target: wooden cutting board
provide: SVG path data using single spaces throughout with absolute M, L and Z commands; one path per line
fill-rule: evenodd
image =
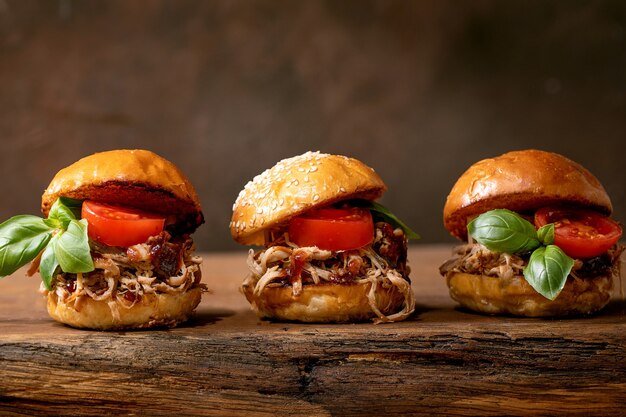
M 618 296 L 602 314 L 587 318 L 554 320 L 483 316 L 456 309 L 436 268 L 450 255 L 450 246 L 415 246 L 410 249 L 413 286 L 419 304 L 416 313 L 408 322 L 386 324 L 308 325 L 259 321 L 237 289 L 246 274 L 245 253 L 204 254 L 203 280 L 213 291 L 205 296 L 195 318 L 181 328 L 154 331 L 104 332 L 78 330 L 55 323 L 46 315 L 37 277 L 25 278 L 22 271 L 0 281 L 0 414 L 5 415 L 243 415 L 441 415 L 626 415 L 626 302 Z

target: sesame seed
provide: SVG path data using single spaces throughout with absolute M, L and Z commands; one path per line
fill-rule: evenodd
M 319 196 L 317 193 L 313 198 L 313 201 L 318 201 L 320 197 Z
M 299 186 L 300 182 L 309 183 L 311 178 L 310 174 L 318 171 L 318 167 L 324 159 L 330 156 L 319 151 L 308 151 L 306 153 L 279 161 L 272 167 L 265 170 L 249 181 L 239 193 L 233 207 L 237 221 L 232 226 L 245 231 L 247 225 L 239 220 L 246 218 L 252 212 L 258 215 L 249 221 L 258 224 L 262 221 L 262 215 L 285 205 L 286 201 L 275 194 L 272 190 L 275 183 L 282 183 L 286 188 L 293 185 Z M 287 201 L 293 207 L 301 207 L 297 202 Z M 315 195 L 314 201 L 320 200 L 321 196 Z M 259 204 L 264 204 L 260 208 Z

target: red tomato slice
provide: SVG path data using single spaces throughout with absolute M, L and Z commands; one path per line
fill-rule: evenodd
M 622 234 L 622 229 L 619 224 L 609 218 L 591 210 L 556 208 L 545 207 L 537 211 L 535 215 L 535 224 L 538 228 L 550 223 L 555 223 L 555 244 L 561 248 L 568 256 L 575 258 L 589 258 L 597 256 L 605 252 L 618 241 Z
M 165 218 L 133 209 L 105 204 L 97 203 L 93 201 L 85 200 L 82 205 L 81 217 L 87 220 L 88 224 L 88 234 L 90 238 L 98 242 L 111 246 L 127 247 L 136 244 L 145 242 L 151 236 L 157 235 L 163 230 L 164 226 Z
M 321 249 L 332 250 L 347 250 L 360 248 L 372 242 L 374 238 L 374 230 L 372 217 L 369 210 L 361 208 L 323 208 L 321 209 L 313 210 L 291 220 L 289 227 L 289 236 L 291 241 L 302 247 L 307 246 L 316 246 Z

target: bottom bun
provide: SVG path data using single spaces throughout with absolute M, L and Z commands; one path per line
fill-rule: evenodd
M 478 312 L 492 314 L 510 314 L 529 317 L 549 317 L 590 314 L 597 311 L 606 306 L 610 299 L 613 279 L 612 275 L 581 279 L 569 276 L 563 289 L 556 299 L 552 301 L 545 298 L 534 290 L 521 274 L 508 278 L 502 278 L 455 272 L 447 274 L 447 282 L 450 292 L 450 296 L 464 307 Z
M 47 307 L 49 315 L 55 320 L 73 327 L 80 328 L 103 330 L 138 329 L 144 329 L 154 327 L 173 327 L 188 319 L 201 300 L 202 287 L 194 287 L 183 293 L 173 294 L 146 294 L 142 296 L 141 300 L 130 308 L 126 308 L 118 304 L 117 310 L 119 314 L 114 315 L 106 301 L 96 301 L 87 297 L 80 302 L 78 311 L 74 306 L 74 302 L 66 303 L 58 298 L 56 292 L 49 292 L 47 298 Z
M 292 287 L 265 287 L 259 296 L 254 295 L 253 286 L 243 286 L 242 290 L 259 317 L 288 321 L 311 322 L 348 322 L 365 321 L 378 317 L 369 304 L 368 295 L 371 285 L 370 281 L 356 284 L 336 284 L 326 283 L 311 285 L 304 285 L 301 293 L 295 297 L 292 292 Z M 394 286 L 387 288 L 378 286 L 375 293 L 376 305 L 382 314 L 386 316 L 401 310 L 405 299 L 403 294 Z

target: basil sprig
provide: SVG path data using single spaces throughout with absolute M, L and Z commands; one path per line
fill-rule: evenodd
M 0 278 L 8 276 L 37 257 L 42 252 L 39 268 L 42 280 L 47 289 L 51 290 L 52 279 L 57 268 L 69 273 L 89 272 L 94 270 L 93 262 L 88 241 L 86 220 L 78 220 L 76 215 L 80 202 L 60 197 L 52 206 L 47 219 L 29 215 L 19 215 L 11 218 L 0 225 Z
M 501 252 L 513 254 L 524 254 L 532 251 L 528 264 L 523 270 L 523 274 L 527 282 L 540 294 L 550 300 L 554 300 L 563 288 L 574 263 L 558 246 L 554 245 L 554 224 L 545 225 L 538 230 L 530 223 L 514 212 L 503 209 L 495 209 L 482 214 L 470 222 L 467 227 L 469 233 L 474 239 L 494 252 Z
M 471 236 L 489 249 L 497 252 L 514 253 L 522 253 L 531 251 L 541 245 L 535 227 L 530 223 L 511 211 L 502 209 L 497 209 L 485 213 L 479 216 L 468 224 L 468 231 Z
M 402 229 L 408 240 L 417 240 L 421 238 L 420 235 L 415 232 L 411 229 L 402 221 L 388 209 L 384 206 L 374 201 L 362 200 L 355 200 L 351 202 L 354 206 L 366 208 L 370 210 L 375 221 L 377 220 L 386 222 L 394 226 L 394 227 Z
M 573 259 L 569 258 L 557 245 L 549 245 L 544 247 L 540 247 L 531 254 L 529 262 L 523 272 L 526 280 L 535 290 L 546 298 L 552 300 L 556 298 L 563 288 L 574 263 Z
M 53 231 L 41 218 L 35 216 L 25 215 L 18 215 L 8 220 L 0 225 L 0 276 L 3 277 L 13 273 L 36 257 L 46 246 L 52 237 Z

